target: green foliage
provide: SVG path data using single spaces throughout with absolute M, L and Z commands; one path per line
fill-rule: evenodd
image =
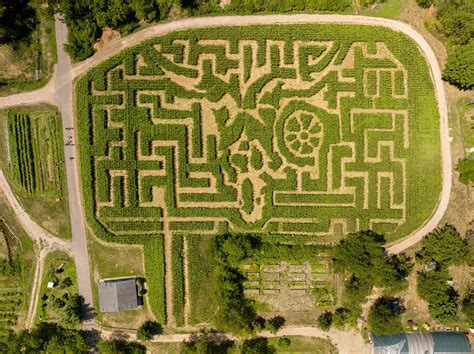
M 399 316 L 403 310 L 400 299 L 390 298 L 379 298 L 374 304 L 371 309 L 368 316 L 368 327 L 371 332 L 376 335 L 389 335 L 403 332 L 403 327 Z
M 459 161 L 458 165 L 456 167 L 456 171 L 460 173 L 459 178 L 460 182 L 467 185 L 474 182 L 474 155 L 463 159 Z
M 144 245 L 145 270 L 147 275 L 147 281 L 149 293 L 149 300 L 150 308 L 161 323 L 166 323 L 166 308 L 165 285 L 165 268 L 164 251 L 163 236 L 157 236 Z
M 454 288 L 446 282 L 451 279 L 448 272 L 446 269 L 439 269 L 439 270 L 427 272 L 420 272 L 417 277 L 417 292 L 420 297 L 428 302 L 428 306 L 430 314 L 433 318 L 443 323 L 449 324 L 456 320 L 457 316 L 457 310 L 459 302 L 459 297 Z
M 341 11 L 349 7 L 351 3 L 349 0 L 290 0 L 280 1 L 274 0 L 268 1 L 248 0 L 243 2 L 238 0 L 231 0 L 229 5 L 225 9 L 229 11 L 245 14 L 251 14 L 257 12 L 279 12 L 302 11 Z
M 463 44 L 467 44 L 474 36 L 474 3 L 470 0 L 437 0 L 438 8 L 436 14 L 436 18 L 438 22 L 437 27 L 448 39 L 450 43 L 462 45 Z
M 271 354 L 276 352 L 276 350 L 273 346 L 268 343 L 268 338 L 258 337 L 257 338 L 253 338 L 244 340 L 241 353 L 244 354 Z
M 465 297 L 462 303 L 462 311 L 464 315 L 469 326 L 472 327 L 474 324 L 474 294 L 471 293 Z
M 0 0 L 0 43 L 8 43 L 28 40 L 36 27 L 37 21 L 35 10 L 31 5 L 31 0 L 17 0 L 13 1 L 9 0 Z M 18 42 L 14 44 L 18 46 Z
M 340 307 L 335 310 L 333 315 L 332 318 L 332 323 L 335 328 L 340 329 L 344 329 L 347 324 L 349 324 L 354 317 L 352 311 L 349 309 L 344 307 Z
M 32 195 L 43 195 L 48 194 L 57 197 L 62 195 L 62 153 L 60 124 L 57 109 L 46 108 L 30 111 L 19 109 L 11 110 L 7 112 L 8 144 L 9 166 L 10 173 L 14 182 L 22 191 Z
M 157 322 L 148 320 L 149 321 L 146 321 L 138 328 L 137 333 L 137 338 L 141 341 L 148 341 L 152 339 L 155 335 L 159 335 L 163 333 L 163 329 L 161 325 Z
M 423 8 L 427 8 L 431 6 L 433 4 L 433 0 L 416 0 L 417 5 Z
M 99 354 L 146 354 L 146 347 L 138 342 L 129 342 L 125 340 L 119 339 L 113 340 L 99 340 L 97 348 Z
M 265 328 L 272 334 L 276 334 L 284 325 L 286 321 L 282 316 L 275 316 L 267 321 L 265 325 Z
M 172 252 L 171 257 L 172 264 L 173 284 L 173 313 L 176 325 L 181 327 L 184 323 L 184 305 L 185 301 L 184 288 L 184 272 L 183 268 L 184 264 L 183 245 L 183 237 L 180 235 L 173 235 L 171 248 Z
M 278 339 L 278 346 L 282 348 L 289 348 L 291 344 L 291 340 L 287 337 L 283 336 Z
M 406 283 L 405 278 L 408 274 L 409 265 L 407 267 L 408 259 L 400 259 L 395 256 L 390 257 L 386 256 L 383 246 L 385 242 L 384 236 L 369 230 L 348 235 L 348 237 L 340 241 L 333 251 L 334 266 L 336 271 L 341 272 L 351 272 L 356 278 L 373 286 L 384 287 L 394 290 L 400 290 Z
M 37 353 L 41 352 L 46 353 L 88 353 L 89 349 L 80 331 L 72 329 L 66 329 L 54 323 L 42 323 L 30 331 L 24 330 L 18 333 L 11 332 L 10 336 L 0 340 L 0 351 L 7 353 L 16 353 L 20 352 Z
M 472 59 L 474 56 L 474 39 L 469 43 L 458 47 L 449 53 L 446 64 L 444 68 L 442 76 L 444 80 L 457 87 L 464 90 L 469 90 L 474 88 L 474 63 Z M 471 179 L 472 177 L 472 161 L 471 163 Z M 474 34 L 474 25 L 473 27 L 473 36 Z M 465 182 L 461 178 L 461 181 Z M 474 21 L 474 16 L 472 20 Z
M 228 353 L 230 349 L 234 346 L 234 342 L 230 339 L 226 337 L 223 333 L 219 333 L 213 330 L 206 330 L 204 329 L 199 332 L 191 334 L 189 339 L 183 342 L 181 350 L 181 353 L 185 354 L 190 353 L 199 353 L 197 354 L 206 353 Z
M 318 316 L 317 321 L 317 325 L 320 329 L 324 331 L 328 331 L 331 327 L 333 322 L 333 314 L 330 312 L 326 311 Z
M 415 256 L 425 262 L 434 261 L 439 265 L 446 267 L 453 265 L 459 265 L 463 264 L 468 260 L 469 252 L 468 244 L 466 240 L 461 238 L 461 236 L 454 226 L 447 224 L 437 228 L 425 236 L 421 242 L 422 248 Z

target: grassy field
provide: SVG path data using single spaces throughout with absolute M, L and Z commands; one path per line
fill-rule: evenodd
M 189 324 L 209 323 L 215 313 L 216 307 L 213 295 L 214 271 L 214 267 L 209 257 L 208 253 L 210 237 L 192 235 L 187 237 L 188 247 L 193 251 L 188 254 L 189 274 L 190 311 L 189 320 Z
M 126 245 L 106 244 L 96 239 L 93 235 L 88 234 L 88 248 L 92 272 L 92 280 L 95 308 L 98 308 L 98 292 L 97 287 L 100 279 L 131 276 L 145 277 L 143 253 L 143 247 L 139 245 L 134 246 Z M 145 303 L 142 308 L 115 313 L 98 313 L 97 319 L 103 326 L 114 328 L 119 328 L 136 329 L 146 320 L 154 318 L 149 311 L 148 296 L 144 296 Z
M 12 43 L 2 43 L 0 46 L 0 71 L 0 96 L 5 96 L 24 91 L 28 91 L 37 89 L 43 86 L 51 79 L 54 66 L 57 60 L 54 21 L 53 15 L 44 4 L 42 0 L 31 0 L 30 3 L 36 13 L 35 19 L 37 22 L 36 28 L 27 39 Z
M 43 227 L 52 233 L 66 239 L 71 238 L 63 154 L 61 122 L 58 111 L 55 107 L 47 105 L 37 105 L 39 106 L 18 107 L 0 112 L 0 165 L 6 173 L 12 187 L 26 211 Z

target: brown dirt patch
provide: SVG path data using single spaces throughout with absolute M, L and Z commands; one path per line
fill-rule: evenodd
M 102 31 L 102 33 L 101 38 L 96 41 L 93 46 L 95 50 L 99 51 L 106 46 L 111 42 L 119 38 L 120 38 L 120 33 L 113 29 L 109 27 L 105 27 Z

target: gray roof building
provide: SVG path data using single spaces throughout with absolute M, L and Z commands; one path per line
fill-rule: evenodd
M 413 333 L 402 333 L 394 335 L 380 336 L 370 335 L 374 350 L 374 354 L 472 354 L 471 346 L 467 338 L 463 333 L 457 332 L 417 332 Z
M 116 312 L 139 307 L 139 299 L 137 294 L 136 277 L 132 278 L 120 278 L 100 280 L 98 288 L 99 296 L 99 306 L 101 312 Z

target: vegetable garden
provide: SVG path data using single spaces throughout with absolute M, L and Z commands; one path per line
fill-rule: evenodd
M 83 195 L 87 220 L 97 236 L 110 242 L 145 243 L 145 260 L 157 267 L 155 294 L 150 281 L 150 298 L 158 302 L 151 306 L 160 319 L 167 316 L 159 306 L 166 304 L 163 280 L 165 276 L 164 255 L 169 246 L 173 287 L 172 304 L 176 324 L 182 324 L 184 309 L 186 291 L 184 243 L 187 238 L 177 235 L 211 235 L 224 232 L 255 232 L 283 237 L 295 243 L 324 243 L 337 241 L 342 234 L 368 228 L 384 233 L 389 241 L 404 237 L 422 225 L 431 215 L 437 204 L 441 188 L 439 117 L 431 77 L 423 57 L 415 43 L 403 34 L 381 27 L 332 24 L 295 24 L 196 29 L 170 33 L 127 49 L 93 68 L 76 82 L 76 105 Z M 188 243 L 190 257 L 193 252 L 192 243 Z M 153 251 L 146 250 L 153 243 Z
M 20 189 L 30 195 L 45 194 L 61 196 L 62 185 L 61 146 L 61 133 L 57 111 L 47 108 L 30 111 L 16 110 L 9 110 L 7 114 L 7 133 L 8 139 L 7 158 L 12 179 Z

